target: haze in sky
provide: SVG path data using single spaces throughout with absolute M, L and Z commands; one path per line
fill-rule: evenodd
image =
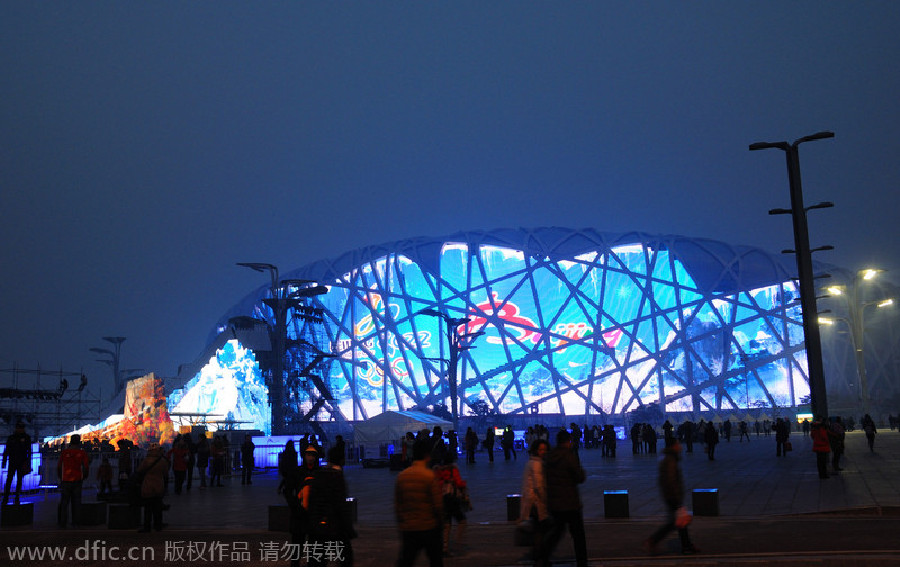
M 809 212 L 811 246 L 835 245 L 815 259 L 852 269 L 878 265 L 896 281 L 900 251 L 900 159 L 900 34 L 900 4 L 893 2 L 627 2 L 508 3 L 460 2 L 156 2 L 143 4 L 100 2 L 6 2 L 0 5 L 0 330 L 0 366 L 86 372 L 95 388 L 111 389 L 111 372 L 89 348 L 110 348 L 101 336 L 123 336 L 122 365 L 170 376 L 199 355 L 217 318 L 268 277 L 236 266 L 235 262 L 268 262 L 289 270 L 366 245 L 474 229 L 550 226 L 705 237 L 777 252 L 794 246 L 789 216 L 768 216 L 768 209 L 790 206 L 784 152 L 747 150 L 753 141 L 789 141 L 827 129 L 837 136 L 800 146 L 806 204 L 833 200 L 835 208 Z

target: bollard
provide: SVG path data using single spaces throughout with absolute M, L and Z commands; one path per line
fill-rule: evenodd
M 604 513 L 606 518 L 630 518 L 629 510 L 628 490 L 604 490 Z
M 352 497 L 346 497 L 345 504 L 349 510 L 349 514 L 352 522 L 358 522 L 358 504 L 356 498 Z
M 30 525 L 33 523 L 34 509 L 34 504 L 30 502 L 18 504 L 5 504 L 0 507 L 0 526 L 6 527 Z
M 694 489 L 692 492 L 692 500 L 693 514 L 696 516 L 719 516 L 719 506 L 718 489 L 712 488 L 710 489 Z
M 510 494 L 506 496 L 507 504 L 507 521 L 515 521 L 519 518 L 521 505 L 521 494 Z

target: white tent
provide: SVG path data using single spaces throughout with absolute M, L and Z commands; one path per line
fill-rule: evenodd
M 388 411 L 354 425 L 354 442 L 360 449 L 360 459 L 383 457 L 380 452 L 380 447 L 384 445 L 395 444 L 395 452 L 399 454 L 401 450 L 400 445 L 407 432 L 417 433 L 423 429 L 432 429 L 436 426 L 440 426 L 445 432 L 452 428 L 452 423 L 443 419 L 426 413 L 411 411 Z

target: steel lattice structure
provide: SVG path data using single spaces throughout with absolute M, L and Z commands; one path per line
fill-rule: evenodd
M 479 401 L 501 414 L 551 413 L 569 415 L 618 415 L 656 403 L 667 411 L 695 412 L 760 408 L 796 408 L 809 393 L 800 311 L 790 265 L 759 249 L 702 239 L 634 233 L 614 235 L 594 231 L 547 228 L 459 233 L 442 239 L 420 238 L 366 248 L 290 272 L 286 277 L 313 280 L 330 287 L 328 292 L 309 301 L 323 312 L 325 339 L 336 357 L 325 365 L 322 379 L 331 399 L 323 409 L 338 417 L 361 420 L 386 410 L 419 408 L 448 402 L 448 336 L 436 312 L 448 318 L 470 318 L 456 330 L 460 335 L 484 332 L 459 352 L 459 396 L 465 407 Z M 263 315 L 264 287 L 246 298 L 222 319 L 248 314 Z

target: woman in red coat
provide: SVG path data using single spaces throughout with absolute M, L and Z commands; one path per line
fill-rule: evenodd
M 813 441 L 813 450 L 816 454 L 818 471 L 820 479 L 828 479 L 827 468 L 828 457 L 831 450 L 830 445 L 828 429 L 821 418 L 812 424 L 810 434 Z

